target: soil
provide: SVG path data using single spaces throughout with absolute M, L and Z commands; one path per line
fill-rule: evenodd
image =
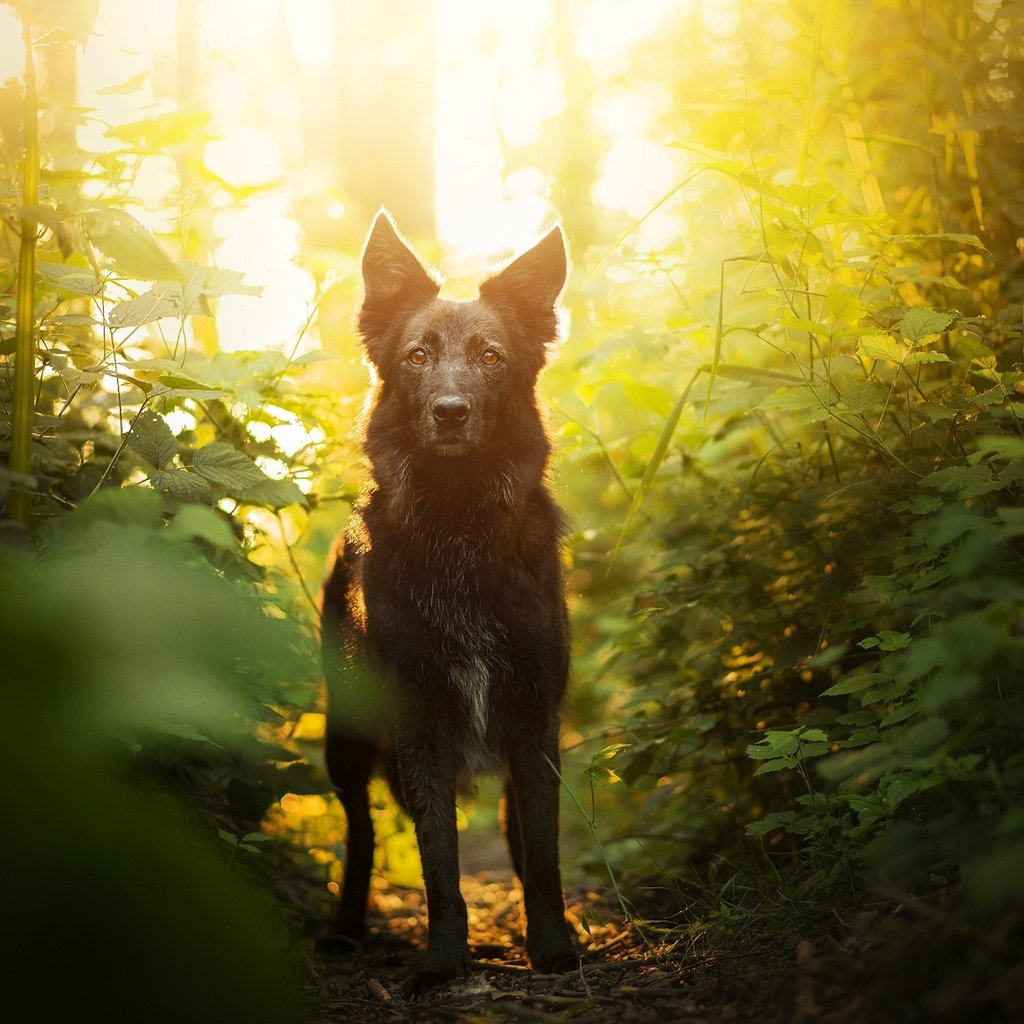
M 426 945 L 426 906 L 421 891 L 379 887 L 373 892 L 367 947 L 356 951 L 327 943 L 319 946 L 315 1024 L 359 1022 L 478 1022 L 571 1020 L 585 1024 L 614 1021 L 618 1024 L 744 1024 L 877 1024 L 985 1022 L 1001 1024 L 1024 1020 L 1024 960 L 1017 959 L 1007 935 L 986 952 L 984 937 L 965 935 L 960 920 L 944 913 L 940 905 L 916 906 L 881 897 L 810 935 L 795 934 L 755 943 L 738 934 L 727 941 L 690 929 L 685 933 L 629 923 L 606 890 L 592 885 L 567 888 L 567 917 L 579 936 L 582 953 L 578 968 L 560 976 L 532 972 L 525 957 L 522 897 L 510 869 L 480 870 L 472 849 L 463 859 L 462 889 L 468 904 L 473 975 L 410 1003 L 400 996 L 405 979 L 421 965 Z M 482 858 L 493 858 L 497 849 L 486 848 Z M 1020 916 L 1014 915 L 1011 928 L 1019 930 Z
M 624 1024 L 663 1024 L 667 1021 L 700 1021 L 713 1019 L 701 996 L 718 970 L 714 964 L 682 958 L 673 949 L 650 944 L 610 906 L 604 892 L 571 888 L 567 893 L 567 917 L 586 942 L 586 951 L 577 970 L 563 975 L 541 975 L 531 970 L 525 958 L 521 892 L 509 878 L 484 873 L 463 877 L 462 887 L 468 906 L 473 975 L 411 1004 L 400 996 L 403 981 L 420 964 L 426 944 L 426 912 L 422 893 L 413 889 L 377 892 L 369 921 L 371 934 L 366 950 L 356 953 L 327 944 L 321 951 L 320 1007 L 322 1024 L 356 1021 L 537 1021 L 553 1018 L 587 1022 L 621 1018 Z M 722 1015 L 721 999 L 716 996 L 712 1003 L 716 1022 L 742 1019 Z

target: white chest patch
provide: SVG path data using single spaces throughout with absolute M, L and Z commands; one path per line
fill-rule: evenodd
M 468 662 L 454 666 L 451 672 L 452 683 L 465 701 L 468 712 L 471 745 L 482 748 L 487 731 L 490 676 L 486 663 L 480 657 L 471 657 Z

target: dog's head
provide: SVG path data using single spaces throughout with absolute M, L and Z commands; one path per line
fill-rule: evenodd
M 523 420 L 515 415 L 527 402 L 532 408 L 534 386 L 548 346 L 556 337 L 557 321 L 554 307 L 566 277 L 566 253 L 562 235 L 557 226 L 532 248 L 481 284 L 477 300 L 458 302 L 438 298 L 440 286 L 398 234 L 388 215 L 379 213 L 362 254 L 364 297 L 358 319 L 360 334 L 382 385 L 381 400 L 401 408 L 400 420 L 414 433 L 413 446 L 436 456 L 454 458 L 480 452 L 495 441 L 515 441 L 504 434 Z

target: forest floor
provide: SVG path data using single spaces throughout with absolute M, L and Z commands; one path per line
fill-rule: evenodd
M 464 873 L 462 885 L 468 908 L 473 975 L 412 1003 L 401 998 L 402 983 L 421 963 L 426 944 L 426 907 L 420 890 L 375 888 L 366 949 L 355 953 L 327 945 L 319 949 L 315 1024 L 410 1021 L 432 1024 L 562 1021 L 629 1024 L 907 1024 L 920 1023 L 1008 1024 L 1024 1020 L 1024 962 L 1003 954 L 987 959 L 975 936 L 964 935 L 957 921 L 935 906 L 908 906 L 881 897 L 804 935 L 797 931 L 758 941 L 744 935 L 741 921 L 734 936 L 688 929 L 685 936 L 628 921 L 606 892 L 586 886 L 567 886 L 567 916 L 580 937 L 583 953 L 578 969 L 562 975 L 542 975 L 531 971 L 525 958 L 521 893 L 508 870 Z

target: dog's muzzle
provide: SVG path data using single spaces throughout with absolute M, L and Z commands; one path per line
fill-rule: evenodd
M 446 457 L 455 457 L 467 454 L 473 447 L 472 439 L 467 436 L 466 430 L 470 416 L 471 406 L 469 400 L 457 395 L 444 395 L 435 400 L 431 412 L 435 434 L 432 444 L 433 451 L 437 454 Z

